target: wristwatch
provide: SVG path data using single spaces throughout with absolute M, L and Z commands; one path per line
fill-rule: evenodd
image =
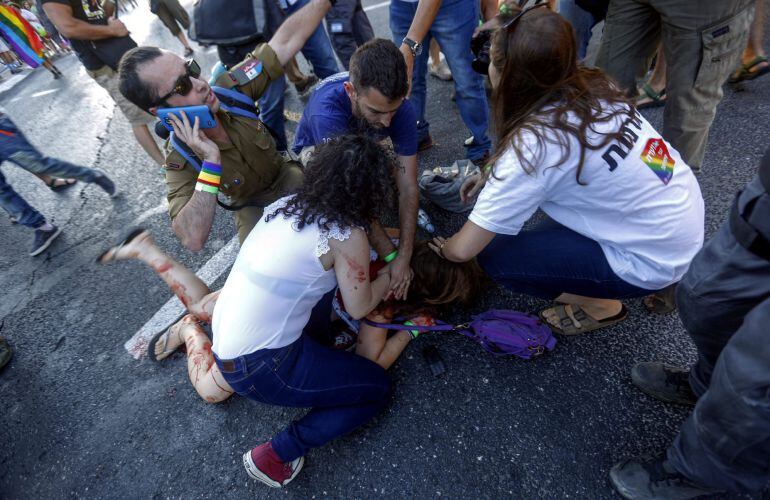
M 407 45 L 410 49 L 414 57 L 418 57 L 422 52 L 422 44 L 411 39 L 406 36 L 402 41 L 402 43 Z

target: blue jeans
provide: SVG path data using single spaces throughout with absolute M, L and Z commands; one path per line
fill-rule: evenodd
M 583 9 L 576 4 L 575 0 L 559 0 L 558 7 L 558 11 L 572 26 L 574 31 L 577 44 L 578 54 L 578 60 L 584 60 L 587 50 L 592 34 L 592 29 L 598 23 L 593 14 Z
M 478 256 L 478 262 L 493 280 L 512 291 L 552 300 L 565 292 L 592 298 L 621 299 L 648 295 L 653 291 L 637 287 L 624 281 L 614 273 L 598 243 L 549 219 L 530 230 L 523 231 L 515 236 L 497 235 Z
M 61 178 L 74 178 L 89 183 L 94 181 L 97 176 L 96 171 L 57 159 L 44 156 L 33 146 L 29 143 L 23 134 L 7 116 L 0 114 L 0 163 L 9 161 L 34 174 L 44 174 Z M 42 226 L 45 222 L 45 218 L 19 195 L 13 189 L 6 181 L 5 177 L 0 172 L 0 206 L 20 224 L 33 229 Z
M 488 136 L 489 112 L 482 76 L 472 70 L 471 64 L 473 56 L 470 50 L 471 37 L 479 19 L 479 2 L 475 0 L 444 0 L 428 33 L 422 42 L 424 49 L 414 62 L 411 101 L 418 117 L 418 140 L 424 139 L 429 134 L 429 124 L 425 117 L 426 99 L 426 78 L 430 38 L 435 38 L 439 44 L 452 73 L 456 92 L 456 101 L 463 121 L 472 133 L 474 140 L 468 147 L 467 156 L 471 159 L 482 158 L 491 148 L 491 142 Z M 396 45 L 400 46 L 409 29 L 419 3 L 411 3 L 398 0 L 393 0 L 390 5 L 390 26 Z
M 279 151 L 285 151 L 288 147 L 285 130 L 284 105 L 284 93 L 286 86 L 286 78 L 282 76 L 269 84 L 259 101 L 260 111 L 260 119 L 272 130 L 276 138 L 276 146 Z M 311 64 L 316 75 L 322 79 L 339 72 L 339 67 L 329 38 L 322 24 L 320 24 L 313 33 L 302 48 L 302 53 Z M 266 1 L 267 10 L 268 30 L 273 33 L 277 30 L 284 18 L 292 14 L 309 3 L 309 0 L 299 0 L 284 12 L 278 6 L 276 1 Z
M 312 448 L 318 447 L 353 430 L 373 417 L 389 402 L 391 383 L 386 371 L 372 361 L 357 355 L 324 347 L 303 334 L 297 341 L 283 348 L 260 350 L 233 360 L 215 359 L 225 379 L 239 395 L 267 404 L 289 407 L 311 408 L 307 414 L 290 424 L 272 439 L 273 448 L 282 461 L 289 462 L 304 455 Z

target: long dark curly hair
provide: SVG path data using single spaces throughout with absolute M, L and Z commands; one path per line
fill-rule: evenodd
M 511 147 L 524 171 L 531 174 L 538 167 L 546 168 L 558 166 L 570 156 L 569 136 L 575 136 L 579 145 L 579 160 L 575 175 L 579 184 L 587 150 L 599 150 L 616 140 L 622 140 L 621 125 L 634 117 L 635 110 L 626 95 L 612 83 L 602 71 L 579 65 L 574 33 L 570 24 L 561 16 L 543 7 L 527 13 L 507 29 L 498 29 L 493 35 L 490 50 L 491 61 L 500 77 L 492 98 L 495 115 L 495 129 L 498 140 L 493 163 Z M 542 151 L 546 143 L 560 145 L 563 157 L 554 165 L 537 165 L 541 158 L 533 158 L 533 146 L 520 140 L 523 132 L 530 132 L 537 139 L 537 146 Z M 615 132 L 603 135 L 597 142 L 589 141 L 588 136 L 595 135 L 596 124 L 617 121 L 621 124 Z M 502 24 L 520 11 L 514 2 L 507 2 L 511 15 L 499 15 Z
M 306 225 L 319 223 L 328 230 L 333 223 L 342 227 L 358 226 L 368 231 L 371 222 L 380 217 L 394 206 L 394 189 L 393 172 L 396 167 L 396 159 L 391 153 L 369 138 L 358 135 L 344 135 L 317 146 L 304 171 L 304 181 L 294 197 L 286 204 L 267 216 L 267 221 L 279 214 L 296 219 L 300 230 Z

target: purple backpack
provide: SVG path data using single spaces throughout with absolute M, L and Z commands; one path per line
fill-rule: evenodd
M 455 331 L 476 341 L 487 351 L 497 356 L 514 355 L 524 359 L 530 359 L 554 348 L 556 344 L 556 339 L 549 328 L 536 316 L 510 310 L 491 310 L 474 316 L 471 322 L 458 325 L 452 325 L 441 323 L 431 326 L 377 323 L 365 320 L 367 324 L 378 327 L 393 330 L 416 330 L 421 332 L 434 331 Z

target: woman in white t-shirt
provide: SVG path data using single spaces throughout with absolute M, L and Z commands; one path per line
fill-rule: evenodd
M 511 290 L 557 301 L 557 305 L 541 312 L 541 316 L 559 334 L 579 334 L 624 320 L 628 312 L 618 299 L 645 296 L 678 283 L 703 241 L 704 203 L 695 177 L 677 152 L 646 121 L 601 71 L 579 66 L 572 27 L 561 16 L 539 6 L 521 11 L 512 5 L 491 37 L 489 76 L 493 85 L 497 151 L 482 175 L 463 186 L 463 196 L 483 187 L 467 223 L 450 239 L 435 238 L 433 249 L 446 259 L 459 262 L 477 257 L 480 264 L 494 280 Z M 547 221 L 521 231 L 539 207 L 548 217 Z

